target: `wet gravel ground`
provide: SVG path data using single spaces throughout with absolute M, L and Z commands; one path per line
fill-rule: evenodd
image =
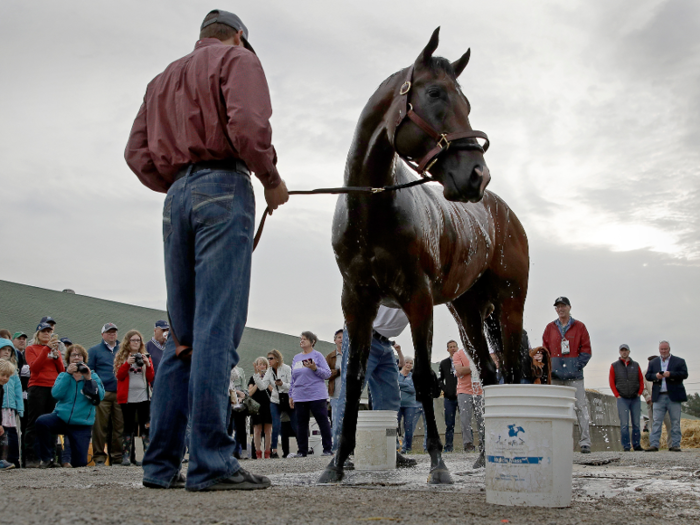
M 475 454 L 451 453 L 444 456 L 456 482 L 450 486 L 430 486 L 426 484 L 429 462 L 428 455 L 413 455 L 419 462 L 417 468 L 379 473 L 349 472 L 341 485 L 319 486 L 315 483 L 327 461 L 326 457 L 244 461 L 244 468 L 271 478 L 273 486 L 267 490 L 244 492 L 193 493 L 182 490 L 151 490 L 141 486 L 141 470 L 136 467 L 113 467 L 45 470 L 25 469 L 0 473 L 0 523 L 23 524 L 198 524 L 354 523 L 373 522 L 489 524 L 617 524 L 700 523 L 700 449 L 680 452 L 574 454 L 572 506 L 565 509 L 496 506 L 485 503 L 484 470 L 472 470 Z

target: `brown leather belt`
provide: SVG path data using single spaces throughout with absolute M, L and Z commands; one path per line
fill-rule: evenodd
M 226 159 L 224 160 L 220 160 L 204 161 L 182 167 L 175 175 L 174 182 L 184 177 L 189 173 L 195 173 L 202 170 L 216 170 L 237 171 L 250 176 L 250 172 L 245 162 L 240 159 Z

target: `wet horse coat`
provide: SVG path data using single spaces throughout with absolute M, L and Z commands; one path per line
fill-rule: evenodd
M 390 193 L 342 195 L 338 200 L 333 223 L 333 247 L 343 279 L 342 303 L 350 346 L 346 385 L 347 403 L 338 453 L 318 481 L 333 482 L 342 480 L 344 463 L 354 447 L 359 400 L 372 338 L 372 324 L 380 304 L 403 309 L 410 322 L 415 354 L 414 380 L 418 400 L 423 404 L 427 422 L 428 448 L 431 458 L 430 483 L 453 483 L 441 456 L 442 450 L 432 404 L 430 370 L 434 304 L 446 304 L 457 321 L 465 348 L 469 349 L 485 384 L 496 384 L 496 371 L 489 356 L 485 328 L 501 353 L 507 382 L 517 382 L 520 376 L 519 353 L 529 266 L 527 239 L 521 223 L 501 198 L 484 190 L 490 178 L 481 147 L 475 137 L 486 138 L 482 132 L 472 132 L 468 118 L 470 107 L 456 80 L 469 61 L 469 51 L 453 64 L 432 56 L 438 44 L 438 29 L 412 67 L 388 78 L 371 97 L 360 117 L 346 165 L 345 185 L 379 187 L 408 182 L 416 178 L 401 159 L 413 163 L 435 149 L 435 142 L 423 126 L 405 118 L 404 107 L 414 110 L 427 125 L 442 134 L 466 130 L 465 138 L 455 140 L 441 152 L 429 172 L 443 187 L 422 186 Z

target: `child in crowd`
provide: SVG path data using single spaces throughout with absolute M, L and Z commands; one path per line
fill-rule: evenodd
M 2 406 L 2 418 L 0 422 L 0 471 L 9 470 L 15 468 L 15 463 L 19 458 L 15 411 L 11 409 L 5 409 L 5 404 L 15 404 L 18 396 L 20 404 L 22 401 L 21 385 L 20 383 L 18 394 L 15 393 L 16 387 L 14 379 L 19 381 L 19 377 L 16 374 L 17 367 L 8 357 L 14 353 L 14 348 L 9 340 L 5 339 L 0 339 L 0 406 Z M 14 446 L 13 450 L 16 451 L 16 458 L 10 455 L 11 462 L 7 460 L 9 453 L 9 445 L 14 440 Z M 7 343 L 9 343 L 9 348 L 11 352 L 7 350 Z

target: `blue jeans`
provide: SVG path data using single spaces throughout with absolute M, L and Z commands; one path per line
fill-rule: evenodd
M 63 446 L 62 457 L 61 459 L 62 463 L 70 463 L 72 453 L 70 443 L 70 439 L 68 435 L 63 435 Z
M 400 390 L 398 382 L 398 369 L 394 355 L 392 346 L 386 343 L 382 343 L 373 337 L 364 381 L 369 383 L 369 387 L 372 398 L 372 410 L 393 410 L 398 412 L 400 405 Z M 341 387 L 336 407 L 337 411 L 337 422 L 333 428 L 333 442 L 337 448 L 342 429 L 342 423 L 345 411 L 346 399 L 346 378 L 349 350 L 349 338 L 346 330 L 344 330 L 342 346 L 343 350 L 341 369 Z
M 278 445 L 278 441 L 281 431 L 281 424 L 279 404 L 271 402 L 270 405 L 270 409 L 272 420 L 271 450 L 276 450 Z
M 87 465 L 87 458 L 88 450 L 92 433 L 92 425 L 70 425 L 66 423 L 55 413 L 51 413 L 39 417 L 35 422 L 37 450 L 40 459 L 45 462 L 50 462 L 55 456 L 56 435 L 64 435 L 70 439 L 71 447 L 71 453 L 70 462 L 73 467 L 82 467 Z
M 658 448 L 664 419 L 667 410 L 671 419 L 671 437 L 669 447 L 680 447 L 682 435 L 680 427 L 681 411 L 681 403 L 671 401 L 668 395 L 659 395 L 658 400 L 653 403 L 653 414 L 654 418 L 652 430 L 650 437 L 650 446 Z
M 639 396 L 633 399 L 626 399 L 618 396 L 617 401 L 617 406 L 621 429 L 621 443 L 624 449 L 639 448 L 641 436 L 640 427 L 641 405 Z M 630 414 L 632 421 L 632 441 L 630 447 L 630 437 L 629 426 Z
M 403 420 L 404 437 L 401 452 L 404 453 L 411 450 L 414 430 L 417 423 L 423 411 L 421 406 L 416 406 L 412 407 L 400 407 L 398 414 L 399 426 Z
M 228 395 L 230 371 L 240 360 L 237 352 L 247 317 L 255 205 L 250 177 L 237 171 L 201 170 L 178 180 L 171 186 L 165 200 L 163 215 L 163 229 L 168 311 L 172 335 L 168 340 L 156 377 L 151 407 L 151 442 L 143 460 L 144 480 L 167 488 L 178 473 L 185 449 L 185 431 L 190 421 L 189 458 L 186 488 L 195 491 L 204 489 L 237 472 L 241 467 L 233 455 L 235 443 L 227 431 L 230 406 Z M 182 360 L 176 356 L 175 338 L 183 345 L 193 347 L 191 360 Z
M 446 427 L 445 438 L 445 443 L 444 452 L 453 452 L 453 444 L 454 432 L 456 417 L 456 413 L 458 409 L 458 399 L 452 400 L 444 398 L 444 415 Z

